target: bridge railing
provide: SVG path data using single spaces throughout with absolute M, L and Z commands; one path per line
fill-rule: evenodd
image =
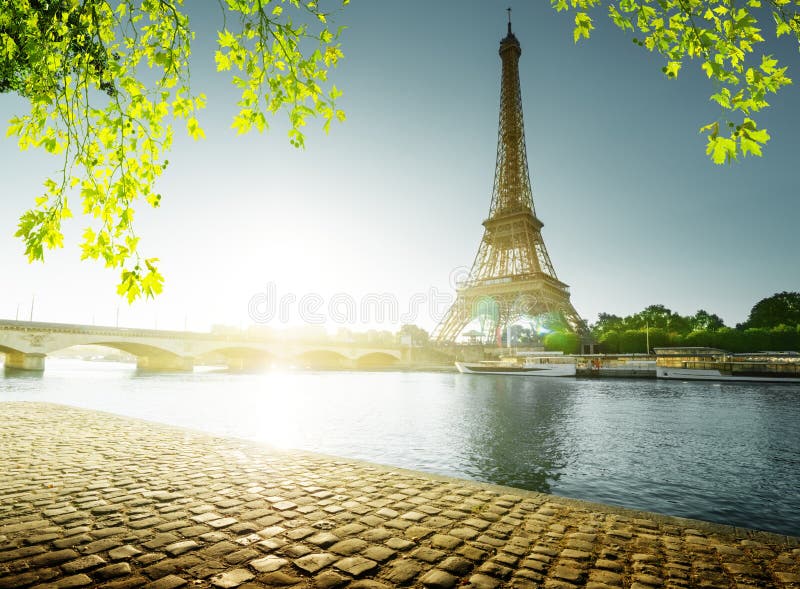
M 351 348 L 366 348 L 378 350 L 395 350 L 406 347 L 399 344 L 395 345 L 364 342 L 344 342 L 335 340 L 283 337 L 273 337 L 245 333 L 222 333 L 167 330 L 73 324 L 11 320 L 0 320 L 0 331 L 14 331 L 43 332 L 96 336 L 129 337 L 212 341 L 255 344 L 316 345 L 328 347 Z

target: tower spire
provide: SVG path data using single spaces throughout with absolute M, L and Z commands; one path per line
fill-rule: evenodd
M 486 323 L 487 304 L 491 307 L 488 338 L 493 338 L 497 330 L 522 318 L 554 313 L 560 315 L 575 332 L 584 332 L 586 328 L 571 303 L 568 286 L 557 278 L 541 234 L 543 223 L 536 217 L 528 167 L 518 63 L 522 52 L 519 41 L 511 30 L 511 8 L 508 8 L 508 35 L 500 41 L 499 53 L 502 65 L 500 106 L 496 166 L 489 216 L 483 223 L 485 231 L 467 280 L 459 286 L 457 300 L 437 327 L 433 336 L 440 341 L 454 341 L 465 327 L 478 316 L 485 316 L 482 325 Z
M 511 31 L 510 13 L 509 11 L 508 35 L 500 42 L 499 53 L 502 65 L 500 106 L 496 168 L 490 213 L 492 215 L 514 209 L 525 208 L 533 209 L 532 193 L 528 168 L 525 139 L 523 114 L 518 63 L 522 53 L 519 41 Z

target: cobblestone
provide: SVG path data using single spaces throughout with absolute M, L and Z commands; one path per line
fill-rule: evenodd
M 348 557 L 340 560 L 333 565 L 337 568 L 356 577 L 360 576 L 367 572 L 377 568 L 377 563 L 367 558 L 357 556 L 355 557 Z
M 254 578 L 256 575 L 245 569 L 234 569 L 212 577 L 211 584 L 216 587 L 220 587 L 224 589 L 236 587 Z
M 294 561 L 295 566 L 309 573 L 315 573 L 337 560 L 337 557 L 331 554 L 325 553 L 313 553 L 302 557 Z
M 77 572 L 81 572 L 106 564 L 106 561 L 97 555 L 90 555 L 65 563 L 61 568 L 66 572 L 72 573 Z
M 96 578 L 100 580 L 106 580 L 129 575 L 131 572 L 131 566 L 127 563 L 115 563 L 99 569 L 93 573 Z
M 386 589 L 397 586 L 490 589 L 502 587 L 569 589 L 720 587 L 800 588 L 800 540 L 660 516 L 305 453 L 269 450 L 257 445 L 89 411 L 36 403 L 0 403 L 0 589 L 99 587 L 110 589 L 170 589 L 186 586 L 252 589 L 287 586 L 312 589 Z
M 392 562 L 383 577 L 390 582 L 399 585 L 404 585 L 408 583 L 422 571 L 424 567 L 417 561 L 408 559 L 401 559 Z
M 288 564 L 288 560 L 273 555 L 269 555 L 263 558 L 255 560 L 249 563 L 249 566 L 258 572 L 265 573 L 273 572 Z
M 187 585 L 188 581 L 187 580 L 175 575 L 169 575 L 151 583 L 145 585 L 146 589 L 175 589 Z

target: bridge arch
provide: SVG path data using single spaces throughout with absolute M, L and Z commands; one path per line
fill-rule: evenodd
M 137 357 L 137 369 L 145 371 L 192 371 L 195 359 L 189 356 L 183 356 L 172 351 L 158 346 L 134 342 L 98 340 L 92 340 L 83 345 L 102 346 L 123 351 Z
M 82 345 L 101 346 L 122 351 L 137 357 L 141 357 L 164 356 L 172 358 L 179 358 L 180 355 L 164 348 L 150 345 L 132 342 L 102 341 L 92 341 L 75 345 Z M 50 351 L 59 351 L 73 346 L 66 346 L 57 350 Z

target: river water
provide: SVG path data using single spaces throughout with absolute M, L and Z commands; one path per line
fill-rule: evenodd
M 44 376 L 0 375 L 0 401 L 19 400 L 46 401 L 112 412 L 256 441 L 279 447 L 301 449 L 627 507 L 800 536 L 800 387 L 794 385 L 747 384 L 609 379 L 546 378 L 413 372 L 350 372 L 276 371 L 259 374 L 206 373 L 138 375 L 132 365 L 49 359 Z

